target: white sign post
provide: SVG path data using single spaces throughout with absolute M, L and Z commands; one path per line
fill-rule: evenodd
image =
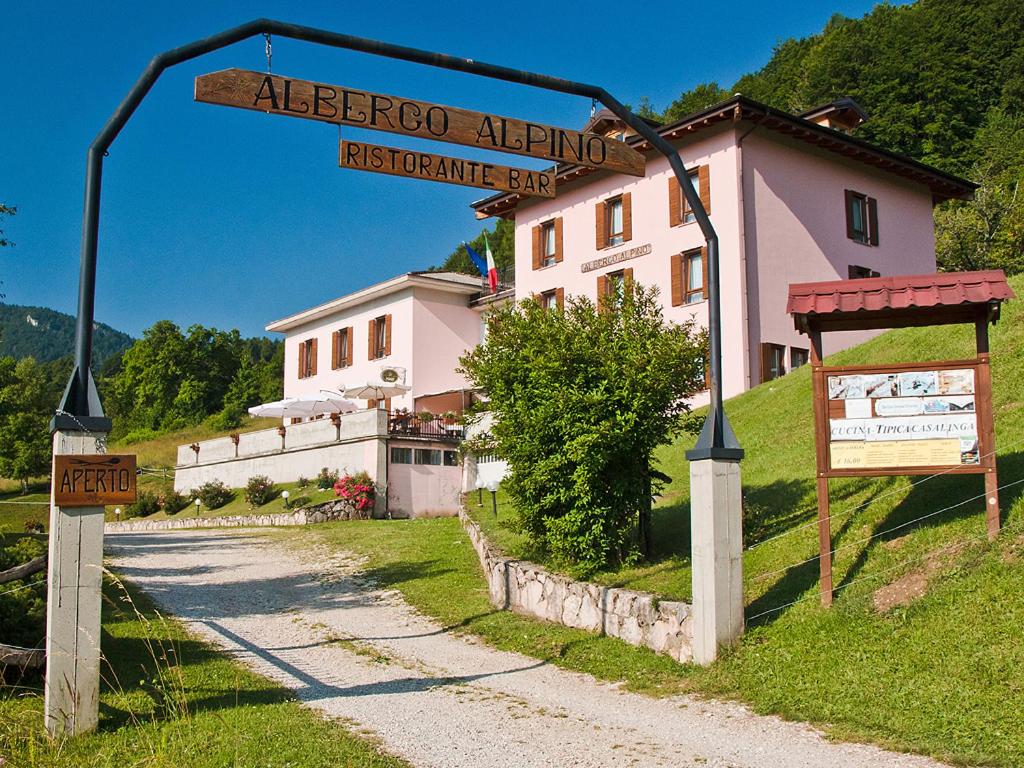
M 59 507 L 55 502 L 55 489 L 51 491 L 46 631 L 45 726 L 52 736 L 81 734 L 95 729 L 98 723 L 100 668 L 100 633 L 104 506 Z M 105 453 L 105 434 L 57 430 L 53 436 L 53 455 Z

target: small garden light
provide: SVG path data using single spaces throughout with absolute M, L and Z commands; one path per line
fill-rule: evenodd
M 486 485 L 486 484 L 482 478 L 478 477 L 476 481 L 476 488 L 478 491 L 478 506 L 482 506 L 482 492 Z
M 200 512 L 201 502 L 200 498 L 196 498 L 194 502 L 196 510 L 196 516 L 198 517 Z
M 493 513 L 496 518 L 498 513 L 497 511 L 496 494 L 499 484 L 498 480 L 493 480 L 488 483 L 486 487 L 491 493 L 492 497 L 492 501 Z
M 121 514 L 121 509 L 120 507 L 116 507 L 114 511 L 116 519 L 120 522 Z
M 288 490 L 284 490 L 281 495 L 286 509 L 289 508 L 289 501 L 290 493 Z

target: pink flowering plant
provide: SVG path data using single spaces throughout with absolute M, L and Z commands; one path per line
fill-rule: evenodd
M 333 486 L 335 495 L 350 507 L 351 517 L 356 518 L 369 518 L 375 503 L 375 487 L 372 479 L 365 470 L 354 474 L 346 474 L 338 479 Z

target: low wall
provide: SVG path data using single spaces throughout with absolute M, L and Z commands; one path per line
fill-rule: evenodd
M 349 519 L 349 510 L 344 502 L 330 501 L 287 513 L 221 516 L 223 517 L 190 517 L 183 512 L 182 516 L 171 519 L 155 520 L 135 520 L 105 524 L 104 529 L 106 533 L 178 530 L 200 528 L 285 526 L 294 526 Z
M 689 662 L 692 657 L 692 613 L 690 604 L 673 601 L 658 601 L 653 595 L 572 580 L 529 563 L 504 557 L 486 540 L 478 524 L 461 509 L 460 519 L 477 553 L 487 581 L 492 604 L 501 609 L 508 609 L 571 627 L 597 632 L 668 655 L 680 662 Z

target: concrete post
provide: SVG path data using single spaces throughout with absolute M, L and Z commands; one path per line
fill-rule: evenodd
M 693 622 L 693 653 L 695 662 L 704 665 L 709 664 L 717 658 L 720 647 L 734 643 L 743 632 L 742 529 L 742 503 L 739 460 L 703 459 L 690 462 Z
M 75 735 L 94 730 L 98 723 L 100 668 L 100 631 L 104 510 L 103 506 L 63 508 L 54 505 L 51 490 L 46 638 L 46 670 L 44 699 L 45 725 L 51 735 Z M 56 431 L 53 436 L 53 454 L 92 454 L 105 452 L 105 435 L 70 431 Z

